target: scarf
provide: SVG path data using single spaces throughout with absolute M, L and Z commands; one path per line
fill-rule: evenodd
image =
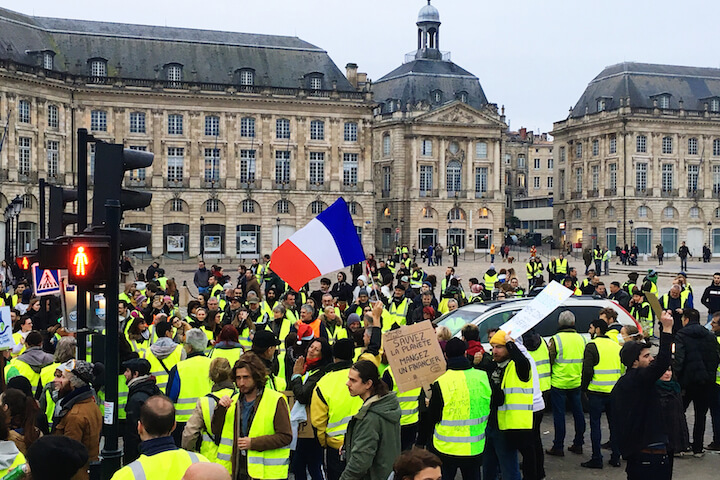
M 304 367 L 303 374 L 304 374 L 316 368 L 317 364 L 318 365 L 322 358 L 318 356 L 318 358 L 306 360 Z

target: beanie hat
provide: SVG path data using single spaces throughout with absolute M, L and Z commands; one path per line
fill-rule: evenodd
M 147 297 L 143 295 L 139 295 L 136 299 L 136 302 L 138 305 L 142 303 L 142 302 L 147 300 Z
M 454 337 L 447 341 L 445 348 L 445 352 L 448 358 L 457 357 L 461 357 L 465 355 L 467 349 L 467 345 L 464 341 L 456 337 Z
M 347 323 L 348 326 L 354 323 L 360 323 L 361 321 L 360 316 L 356 313 L 352 313 L 348 316 Z
M 314 333 L 312 328 L 310 325 L 300 322 L 296 324 L 297 335 L 299 341 L 308 341 L 314 339 Z
M 655 277 L 657 276 L 657 272 L 653 269 L 649 269 L 648 272 L 647 277 Z
M 639 276 L 640 275 L 636 272 L 631 272 L 628 274 L 628 278 L 631 280 L 636 281 Z
M 166 295 L 163 297 L 163 301 L 167 302 L 168 301 L 172 301 L 172 297 L 168 295 Z
M 358 293 L 358 296 L 368 296 L 368 292 L 367 289 L 363 288 L 361 288 Z
M 341 360 L 352 361 L 354 354 L 354 342 L 348 338 L 344 338 L 336 341 L 332 347 L 333 356 L 336 358 Z
M 507 333 L 502 330 L 498 330 L 493 336 L 490 340 L 489 343 L 493 345 L 506 345 L 505 337 Z
M 44 479 L 69 480 L 74 476 L 76 472 L 88 462 L 88 449 L 81 443 L 64 435 L 45 435 L 36 440 L 27 450 L 26 456 L 33 478 L 40 480 Z
M 7 389 L 16 389 L 22 391 L 26 396 L 31 397 L 33 396 L 32 388 L 30 382 L 26 377 L 19 375 L 11 378 L 7 381 Z
M 122 365 L 124 369 L 128 369 L 132 372 L 137 372 L 141 376 L 149 375 L 151 370 L 151 365 L 149 361 L 143 358 L 138 358 L 125 361 Z
M 56 367 L 62 372 L 67 372 L 73 375 L 83 383 L 86 385 L 92 383 L 94 375 L 93 374 L 93 365 L 85 361 L 72 359 Z
M 482 293 L 481 292 L 482 290 L 482 286 L 479 284 L 475 284 L 471 286 L 471 293 L 476 294 Z

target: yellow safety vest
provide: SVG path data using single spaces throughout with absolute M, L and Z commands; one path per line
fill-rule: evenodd
M 441 391 L 444 405 L 441 420 L 435 425 L 433 437 L 433 447 L 443 454 L 463 457 L 480 455 L 483 451 L 485 444 L 485 433 L 490 412 L 490 405 L 491 389 L 487 375 L 484 371 L 471 368 L 466 370 L 448 370 L 438 378 L 437 382 Z
M 211 425 L 211 421 L 215 411 L 218 401 L 225 396 L 232 397 L 235 393 L 234 389 L 222 389 L 209 394 L 199 399 L 203 420 L 203 428 L 200 449 L 200 453 L 210 461 L 216 463 L 218 447 L 211 435 L 212 430 Z
M 582 367 L 582 361 L 584 356 L 585 340 L 583 336 L 575 332 L 560 332 L 552 337 L 554 341 L 557 355 L 552 369 L 551 382 L 552 387 L 563 389 L 571 389 L 580 387 L 581 383 Z
M 355 414 L 357 414 L 363 404 L 363 400 L 356 396 L 352 398 L 346 385 L 350 368 L 329 372 L 322 377 L 317 383 L 316 387 L 322 394 L 328 408 L 328 416 L 326 428 L 326 435 L 335 439 L 341 443 L 344 442 L 344 438 L 349 422 Z
M 5 469 L 0 469 L 0 478 L 4 478 L 7 474 L 19 466 L 28 463 L 22 452 L 18 452 L 17 456 L 15 458 L 9 468 Z M 25 478 L 24 476 L 21 478 Z
M 210 359 L 219 358 L 226 358 L 229 362 L 231 367 L 233 367 L 243 353 L 243 349 L 238 347 L 226 349 L 224 348 L 214 348 L 210 350 L 209 357 Z
M 130 340 L 128 337 L 128 341 L 131 347 L 132 351 L 137 353 L 140 358 L 144 358 L 145 352 L 150 348 L 150 342 L 139 342 L 135 340 Z
M 400 392 L 398 386 L 397 382 L 392 372 L 392 370 L 389 366 L 385 369 L 389 374 L 393 381 L 393 392 L 395 392 L 401 409 L 401 417 L 400 424 L 401 426 L 412 425 L 419 421 L 419 416 L 418 412 L 419 406 L 418 402 L 421 390 L 419 387 L 408 391 Z
M 13 340 L 16 345 L 20 345 L 22 338 L 21 331 L 17 331 L 19 332 L 13 333 Z M 25 352 L 26 348 L 26 347 L 23 343 L 23 346 L 21 350 L 17 353 L 11 353 L 11 356 L 13 359 L 18 357 L 20 355 Z
M 328 342 L 332 345 L 337 341 L 341 339 L 347 339 L 348 337 L 347 331 L 345 327 L 336 325 L 334 330 L 330 333 L 330 329 L 326 327 L 330 337 Z
M 127 418 L 125 409 L 126 409 L 129 390 L 125 376 L 121 374 L 118 377 L 118 420 L 124 420 Z
M 648 332 L 649 335 L 652 335 L 654 330 L 653 321 L 653 313 L 651 308 L 649 302 L 643 301 L 639 306 L 635 305 L 630 310 L 631 315 L 640 323 L 643 332 Z M 647 314 L 644 316 L 642 315 L 641 310 L 646 310 Z
M 289 469 L 290 445 L 276 449 L 263 451 L 247 450 L 247 473 L 250 478 L 262 480 L 269 479 L 288 479 Z M 274 417 L 276 413 L 277 403 L 281 400 L 287 403 L 286 397 L 281 393 L 266 388 L 262 391 L 258 406 L 247 436 L 251 438 L 274 434 Z M 237 398 L 227 410 L 220 443 L 217 455 L 218 463 L 224 466 L 230 471 L 233 445 L 236 438 L 236 411 L 238 400 Z
M 720 385 L 720 364 L 716 372 L 716 384 Z M 720 345 L 720 337 L 717 337 L 717 340 Z
M 555 269 L 555 273 L 558 274 L 567 274 L 568 270 L 568 263 L 567 259 L 562 258 L 564 259 L 558 259 L 556 260 Z
M 382 318 L 382 332 L 389 331 L 393 324 L 397 323 L 400 327 L 406 325 L 409 306 L 411 302 L 408 298 L 404 298 L 400 305 L 396 305 L 394 301 L 391 301 L 388 311 L 388 315 Z
M 176 410 L 176 422 L 184 423 L 188 421 L 193 412 L 197 399 L 205 395 L 211 391 L 212 384 L 209 378 L 209 372 L 211 360 L 203 355 L 198 355 L 179 362 L 176 367 L 178 376 L 181 382 L 178 398 L 175 404 Z
M 183 477 L 186 470 L 193 464 L 200 462 L 209 462 L 206 458 L 200 454 L 180 449 L 162 452 L 151 456 L 142 455 L 135 461 L 127 465 L 119 470 L 112 476 L 111 480 L 141 480 L 159 478 L 170 480 L 179 480 Z
M 210 297 L 214 297 L 218 298 L 218 301 L 220 299 L 219 295 L 224 292 L 222 285 L 218 284 L 215 284 L 211 290 L 210 293 Z
M 484 285 L 486 290 L 491 291 L 495 288 L 495 283 L 497 283 L 498 279 L 498 274 L 492 275 L 491 275 L 487 273 L 484 276 Z
M 620 332 L 614 328 L 610 328 L 606 333 L 606 336 L 615 342 L 619 344 L 619 336 Z
M 599 360 L 598 364 L 594 366 L 593 376 L 587 390 L 593 392 L 610 394 L 614 386 L 620 378 L 622 370 L 620 355 L 621 346 L 611 339 L 604 337 L 598 337 L 590 341 L 596 345 L 599 355 Z
M 161 362 L 149 347 L 145 352 L 144 358 L 149 361 L 151 368 L 151 374 L 156 378 L 156 384 L 160 390 L 164 392 L 168 382 L 170 370 L 181 361 L 183 347 L 179 344 L 172 353 Z
M 36 373 L 32 368 L 32 367 L 23 361 L 18 359 L 14 359 L 5 366 L 5 377 L 6 383 L 11 377 L 9 375 L 11 370 L 14 368 L 20 376 L 27 378 L 32 388 L 33 395 L 37 392 L 38 386 L 40 382 L 40 373 Z
M 50 383 L 53 382 L 55 373 L 60 363 L 55 362 L 41 369 L 40 376 L 40 384 L 43 389 Z M 51 427 L 55 407 L 55 403 L 49 391 L 45 391 L 46 406 L 45 413 L 48 419 L 48 423 Z
M 419 269 L 414 271 L 411 275 L 410 282 L 410 287 L 415 289 L 419 289 L 422 285 L 424 273 L 421 269 Z
M 533 262 L 531 263 L 526 263 L 526 271 L 527 279 L 530 280 L 534 278 L 536 269 L 535 267 L 535 263 Z
M 535 351 L 528 351 L 535 362 L 536 368 L 538 373 L 538 377 L 540 389 L 544 392 L 550 389 L 551 385 L 551 367 L 550 363 L 549 350 L 545 341 L 541 338 L 541 344 Z
M 506 366 L 501 384 L 505 400 L 503 404 L 498 407 L 498 426 L 500 430 L 528 429 L 532 429 L 533 419 L 533 388 L 532 369 L 529 380 L 526 382 L 521 381 L 517 375 L 514 361 L 510 361 Z

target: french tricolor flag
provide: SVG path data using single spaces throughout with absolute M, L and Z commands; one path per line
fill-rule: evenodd
M 271 269 L 282 279 L 297 291 L 310 280 L 365 260 L 364 252 L 345 200 L 341 197 L 301 229 L 296 232 L 278 247 L 271 255 Z

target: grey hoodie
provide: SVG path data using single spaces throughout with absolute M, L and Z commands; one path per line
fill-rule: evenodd
M 158 339 L 155 343 L 151 345 L 150 350 L 157 358 L 162 360 L 166 359 L 169 355 L 173 353 L 178 346 L 171 338 L 167 337 L 163 337 Z M 182 349 L 181 354 L 181 360 L 184 360 L 186 357 L 186 353 L 184 349 Z
M 36 373 L 40 373 L 42 368 L 53 363 L 54 359 L 53 355 L 44 352 L 41 347 L 37 346 L 28 348 L 24 353 L 20 355 L 17 359 L 29 365 Z
M 5 470 L 9 469 L 12 464 L 15 460 L 17 456 L 20 452 L 14 442 L 10 441 L 0 441 L 0 470 Z

